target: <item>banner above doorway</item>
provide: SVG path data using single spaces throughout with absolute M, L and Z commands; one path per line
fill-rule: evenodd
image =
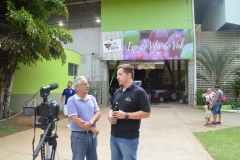
M 175 30 L 147 30 L 123 31 L 123 60 L 176 60 L 185 59 L 192 60 L 194 52 L 193 51 L 193 29 L 179 29 Z

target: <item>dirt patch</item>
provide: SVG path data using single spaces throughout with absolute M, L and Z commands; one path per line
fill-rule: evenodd
M 22 124 L 28 125 L 32 125 L 34 120 L 34 116 L 25 116 L 22 114 L 20 114 L 8 120 L 10 121 L 17 124 L 21 125 Z M 58 116 L 59 120 L 66 118 L 64 115 L 61 114 Z M 37 122 L 38 120 L 40 117 L 41 116 L 37 116 L 36 119 Z M 13 113 L 12 115 L 14 115 Z
M 0 138 L 3 137 L 19 132 L 33 128 L 34 118 L 33 116 L 24 116 L 22 113 L 16 116 L 13 116 L 16 114 L 12 113 L 10 117 L 12 116 L 14 117 L 7 120 L 1 121 L 0 122 Z M 66 118 L 63 114 L 60 114 L 59 117 L 60 120 Z M 39 117 L 38 115 L 36 118 L 36 121 L 38 121 Z
M 9 121 L 14 123 L 20 125 L 32 126 L 33 128 L 34 116 L 24 116 L 23 114 L 19 114 L 19 115 L 13 118 L 9 119 Z M 59 116 L 59 120 L 64 119 L 65 117 L 64 115 L 60 114 Z M 38 120 L 40 117 L 41 116 L 37 116 L 36 119 L 37 122 Z M 12 115 L 14 115 L 13 113 Z

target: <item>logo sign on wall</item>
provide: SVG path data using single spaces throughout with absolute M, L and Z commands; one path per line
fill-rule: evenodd
M 184 59 L 193 60 L 193 29 L 180 29 L 178 30 L 152 30 L 130 31 L 123 31 L 123 60 L 177 60 Z
M 122 50 L 122 44 L 121 39 L 113 39 L 111 40 L 103 40 L 102 43 L 103 53 L 119 52 L 123 51 Z

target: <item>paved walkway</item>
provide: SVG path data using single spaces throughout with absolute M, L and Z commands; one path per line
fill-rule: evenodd
M 195 109 L 176 103 L 160 104 L 151 106 L 151 114 L 150 118 L 142 120 L 140 132 L 140 142 L 138 152 L 138 160 L 194 160 L 211 160 L 212 158 L 197 139 L 194 137 L 193 132 L 199 132 L 219 129 L 236 126 L 240 125 L 239 114 L 235 113 L 223 113 L 222 118 L 222 125 L 214 126 L 205 126 L 203 110 Z M 0 160 L 28 160 L 32 159 L 32 148 L 31 144 L 33 136 L 33 129 L 32 129 L 12 135 L 0 139 Z M 99 160 L 110 160 L 109 138 L 110 136 L 110 125 L 106 118 L 108 113 L 109 107 L 101 107 L 101 113 L 102 115 L 98 123 L 98 128 L 100 129 L 100 133 L 98 137 L 98 152 Z M 70 138 L 70 132 L 69 128 L 66 128 L 67 118 L 58 122 L 57 132 L 59 136 L 57 140 L 58 144 L 58 154 L 60 160 L 71 160 Z M 44 131 L 38 128 L 37 128 L 35 148 L 37 147 L 40 135 Z M 41 159 L 39 154 L 37 159 Z

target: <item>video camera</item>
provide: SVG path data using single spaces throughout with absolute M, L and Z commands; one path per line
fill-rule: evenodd
M 23 112 L 24 116 L 35 116 L 35 120 L 37 116 L 41 116 L 40 117 L 36 123 L 34 120 L 34 127 L 38 127 L 44 130 L 44 134 L 41 135 L 41 139 L 39 143 L 37 148 L 33 154 L 34 159 L 36 158 L 41 148 L 41 155 L 42 159 L 45 159 L 44 148 L 45 143 L 47 144 L 47 148 L 49 148 L 49 146 L 52 146 L 51 152 L 53 153 L 49 156 L 48 153 L 47 155 L 47 159 L 48 157 L 49 159 L 51 155 L 51 159 L 55 156 L 56 147 L 57 145 L 56 138 L 58 138 L 57 134 L 52 134 L 52 130 L 56 129 L 55 128 L 55 122 L 59 120 L 58 116 L 59 116 L 60 111 L 60 107 L 58 103 L 57 102 L 52 100 L 48 100 L 47 96 L 50 95 L 50 90 L 53 90 L 59 87 L 57 83 L 54 83 L 47 86 L 43 87 L 40 88 L 40 95 L 43 99 L 43 102 L 38 104 L 36 107 L 23 107 Z M 49 152 L 50 149 L 47 149 L 47 153 Z
M 58 84 L 57 83 L 53 83 L 48 86 L 42 87 L 40 89 L 40 95 L 43 99 L 43 102 L 37 105 L 37 107 L 23 107 L 23 112 L 25 116 L 35 116 L 37 115 L 43 117 L 58 117 L 59 115 L 59 108 L 60 110 L 59 104 L 55 101 L 51 101 L 53 100 L 48 101 L 47 96 L 50 95 L 50 90 L 54 90 L 54 89 L 58 88 Z

